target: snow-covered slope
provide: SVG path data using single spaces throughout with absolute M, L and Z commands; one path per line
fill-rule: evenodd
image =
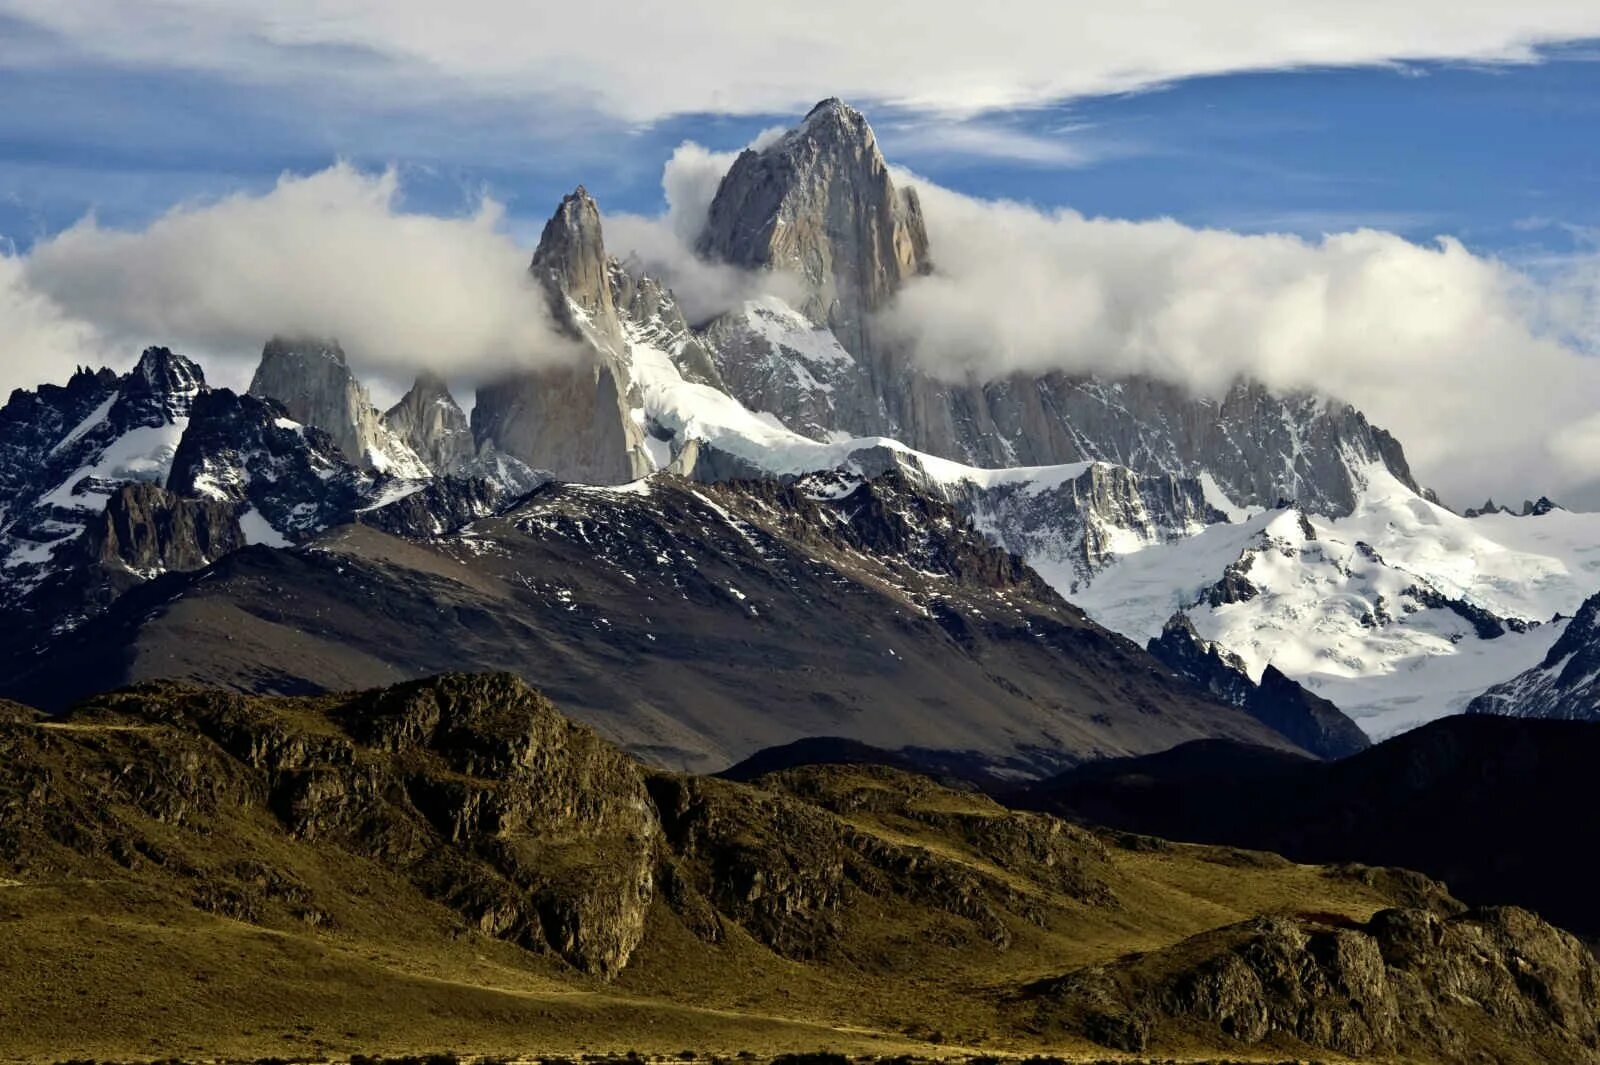
M 1538 663 L 1564 629 L 1556 614 L 1571 615 L 1600 579 L 1600 516 L 1557 511 L 1543 515 L 1464 518 L 1422 498 L 1374 467 L 1353 514 L 1331 519 L 1287 509 L 1264 512 L 1237 524 L 1211 526 L 1187 540 L 1128 553 L 1079 590 L 1077 599 L 1098 621 L 1139 641 L 1155 637 L 1175 610 L 1188 613 L 1198 633 L 1239 655 L 1255 678 L 1270 664 L 1341 707 L 1378 738 L 1464 708 L 1479 692 Z M 1063 576 L 1046 568 L 1059 587 Z
M 0 598 L 15 599 L 47 578 L 58 555 L 81 535 L 118 487 L 129 482 L 164 483 L 196 398 L 207 390 L 202 372 L 194 363 L 163 348 L 149 348 L 130 373 L 122 377 L 80 374 L 66 389 L 44 388 L 35 393 L 17 393 L 0 416 L 0 441 L 9 469 L 0 500 Z

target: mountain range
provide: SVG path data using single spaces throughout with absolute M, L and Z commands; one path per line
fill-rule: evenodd
M 30 677 L 84 677 L 81 647 L 114 630 L 118 653 L 97 661 L 93 684 L 163 675 L 283 691 L 385 681 L 464 664 L 524 669 L 539 657 L 517 640 L 455 663 L 396 639 L 359 656 L 327 608 L 297 614 L 293 597 L 274 603 L 271 636 L 227 655 L 162 651 L 165 624 L 228 591 L 231 610 L 255 616 L 241 571 L 272 556 L 238 547 L 300 552 L 271 566 L 304 566 L 341 553 L 410 588 L 442 577 L 440 551 L 463 579 L 452 593 L 503 604 L 552 579 L 550 538 L 627 538 L 668 499 L 730 512 L 729 528 L 809 522 L 852 492 L 918 502 L 900 509 L 908 528 L 873 563 L 906 570 L 906 537 L 958 538 L 963 525 L 1033 569 L 1029 598 L 1075 603 L 1074 624 L 1140 665 L 1102 667 L 1160 690 L 1174 663 L 1162 633 L 1177 619 L 1237 678 L 1214 676 L 1181 698 L 1245 707 L 1265 678 L 1294 688 L 1377 738 L 1468 706 L 1528 714 L 1545 703 L 1478 697 L 1547 661 L 1596 582 L 1596 519 L 1551 505 L 1453 513 L 1415 483 L 1399 442 L 1333 396 L 1277 393 L 1246 379 L 1215 399 L 1154 378 L 1036 377 L 951 381 L 932 375 L 880 315 L 902 288 L 939 269 L 915 189 L 897 183 L 861 113 L 829 99 L 786 134 L 737 158 L 714 196 L 697 248 L 707 258 L 775 279 L 772 289 L 706 321 L 688 322 L 667 284 L 607 250 L 599 207 L 582 187 L 564 199 L 544 229 L 529 269 L 567 345 L 562 354 L 483 380 L 468 415 L 439 376 L 426 372 L 392 409 L 379 413 L 334 339 L 271 337 L 245 395 L 208 387 L 197 363 L 152 347 L 128 375 L 83 369 L 65 385 L 16 392 L 0 414 L 0 543 L 11 691 L 55 703 L 93 687 L 88 681 L 44 693 Z M 974 720 L 921 746 L 1050 768 L 1097 756 L 1156 750 L 1179 734 L 1157 727 L 1146 742 L 1101 734 L 1127 702 L 1031 693 L 1015 668 L 977 667 L 1024 694 L 959 683 L 952 703 L 1029 701 L 1028 723 L 994 732 Z M 609 734 L 704 769 L 820 727 L 882 743 L 886 727 L 841 728 L 859 691 L 790 718 L 793 727 L 734 729 L 646 701 Z M 574 611 L 639 631 L 644 660 L 694 661 L 656 653 L 659 595 L 586 602 L 596 584 L 645 580 L 643 561 L 583 557 L 563 569 Z M 610 667 L 597 662 L 559 694 L 574 708 L 616 704 Z M 937 626 L 945 594 L 909 592 L 879 583 L 948 642 L 971 639 Z M 732 553 L 713 545 L 736 588 L 765 550 L 740 533 Z M 350 586 L 327 590 L 353 619 L 401 593 Z M 1153 664 L 1101 629 L 1169 654 Z M 483 572 L 540 543 L 509 577 Z M 341 651 L 285 658 L 284 648 L 321 642 Z M 522 605 L 514 625 L 540 629 L 544 613 Z M 121 596 L 159 578 L 160 589 L 114 609 Z M 702 602 L 688 629 L 729 604 Z M 1346 729 L 1327 755 L 1364 743 Z M 943 659 L 947 650 L 919 635 L 913 644 Z M 653 576 L 682 584 L 666 561 Z M 907 708 L 939 698 L 906 694 Z

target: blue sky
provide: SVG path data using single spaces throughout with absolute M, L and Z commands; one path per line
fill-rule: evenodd
M 1476 250 L 1528 261 L 1584 250 L 1600 219 L 1600 45 L 1577 42 L 1544 50 L 1542 62 L 1506 66 L 1438 61 L 1194 77 L 1151 89 L 954 117 L 861 99 L 890 158 L 954 190 L 1136 220 L 1167 215 L 1194 225 L 1311 235 L 1369 225 L 1421 240 L 1452 233 Z M 0 232 L 21 250 L 93 210 L 106 226 L 138 226 L 177 202 L 269 188 L 282 171 L 313 173 L 341 157 L 365 168 L 400 167 L 409 208 L 444 213 L 467 210 L 484 190 L 507 205 L 513 228 L 530 237 L 564 190 L 584 182 L 607 209 L 651 214 L 661 206 L 660 168 L 677 144 L 690 139 L 715 149 L 734 149 L 768 126 L 793 122 L 794 112 L 675 115 L 638 123 L 577 106 L 543 111 L 513 97 L 409 99 L 389 107 L 345 89 L 238 83 L 213 72 L 90 61 L 76 56 L 57 64 L 0 66 Z M 47 36 L 14 20 L 0 23 L 13 44 Z

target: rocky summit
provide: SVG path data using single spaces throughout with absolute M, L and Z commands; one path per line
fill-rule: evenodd
M 1579 942 L 1522 910 L 1466 910 L 1434 882 L 1388 869 L 1312 867 L 1227 848 L 1179 847 L 1072 826 L 896 770 L 872 766 L 791 768 L 746 784 L 660 772 L 636 764 L 514 677 L 449 675 L 360 693 L 304 698 L 260 697 L 155 683 L 96 698 L 53 720 L 12 704 L 0 710 L 0 880 L 9 949 L 0 954 L 6 1052 L 24 1057 L 127 1057 L 179 1043 L 195 1058 L 371 1052 L 447 1044 L 470 1053 L 765 1050 L 832 1047 L 866 1053 L 1065 1054 L 1093 1059 L 1124 1051 L 1185 1060 L 1272 1060 L 1377 1053 L 1399 1060 L 1600 1061 L 1600 968 Z M 95 1012 L 94 1025 L 76 1023 L 48 1005 L 69 1000 Z M 125 994 L 127 973 L 155 967 L 136 995 Z

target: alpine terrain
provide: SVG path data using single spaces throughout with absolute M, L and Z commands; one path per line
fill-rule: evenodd
M 634 247 L 609 245 L 605 213 L 582 185 L 558 203 L 514 285 L 552 331 L 465 382 L 448 359 L 393 382 L 395 359 L 296 327 L 250 341 L 247 390 L 166 346 L 13 394 L 0 411 L 0 936 L 0 1058 L 346 1057 L 451 1048 L 479 1055 L 847 1051 L 853 1054 L 1151 1056 L 1163 1060 L 1600 1061 L 1600 971 L 1589 938 L 1600 928 L 1584 895 L 1587 828 L 1561 834 L 1600 712 L 1600 518 L 1549 502 L 1454 512 L 1414 477 L 1401 442 L 1340 397 L 1240 377 L 1213 396 L 1156 376 L 936 374 L 890 318 L 899 298 L 942 271 L 918 180 L 888 164 L 863 114 L 834 98 L 731 158 L 691 239 L 697 270 L 740 279 L 739 296 L 695 315 Z

